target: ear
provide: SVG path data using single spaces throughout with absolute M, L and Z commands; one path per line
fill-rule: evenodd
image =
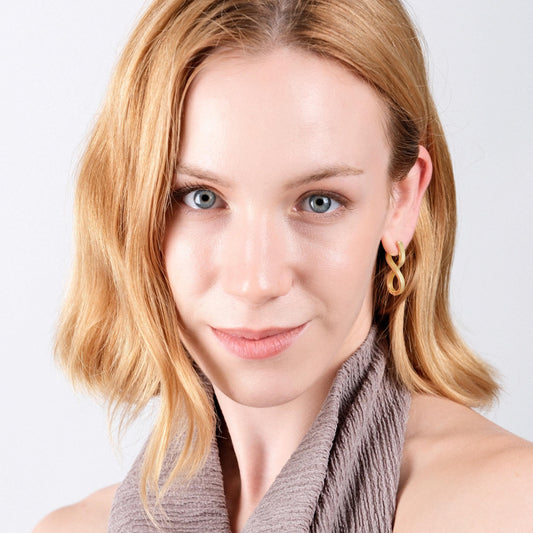
M 402 241 L 406 249 L 413 237 L 417 222 L 422 198 L 431 180 L 433 168 L 431 158 L 425 147 L 419 145 L 419 154 L 416 162 L 404 179 L 393 183 L 388 217 L 382 237 L 382 244 L 386 252 L 395 256 L 399 253 L 396 242 Z

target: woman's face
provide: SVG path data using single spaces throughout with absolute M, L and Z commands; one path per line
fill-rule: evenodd
M 390 185 L 387 173 L 390 152 L 385 131 L 385 110 L 372 89 L 338 64 L 303 51 L 283 48 L 259 57 L 236 54 L 212 55 L 188 92 L 179 156 L 180 166 L 175 175 L 175 200 L 165 239 L 165 263 L 177 308 L 187 333 L 183 343 L 218 391 L 243 405 L 270 406 L 286 403 L 318 387 L 329 385 L 337 369 L 367 336 L 372 320 L 372 276 L 379 243 L 391 219 Z

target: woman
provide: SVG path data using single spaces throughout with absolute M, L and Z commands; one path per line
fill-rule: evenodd
M 423 57 L 413 28 L 400 2 L 371 0 L 154 1 L 128 43 L 82 164 L 77 191 L 78 253 L 70 296 L 65 307 L 57 344 L 59 356 L 73 380 L 104 394 L 114 407 L 134 416 L 156 395 L 161 409 L 151 437 L 125 481 L 45 518 L 35 531 L 206 531 L 532 531 L 533 452 L 530 444 L 501 429 L 468 408 L 488 404 L 498 392 L 491 370 L 468 350 L 454 330 L 448 311 L 448 281 L 454 242 L 455 204 L 452 168 L 444 138 L 428 88 Z

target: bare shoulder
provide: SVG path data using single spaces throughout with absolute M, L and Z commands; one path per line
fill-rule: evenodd
M 394 533 L 445 532 L 466 533 L 512 531 L 524 533 L 533 533 L 533 444 L 516 436 L 493 423 L 473 410 L 446 399 L 428 395 L 413 395 L 402 461 Z
M 120 485 L 116 484 L 97 491 L 79 502 L 56 510 L 43 518 L 35 528 L 32 533 L 70 533 L 74 532 L 81 533 L 107 533 L 109 515 L 116 490 Z

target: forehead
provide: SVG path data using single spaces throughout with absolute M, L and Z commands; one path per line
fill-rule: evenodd
M 327 164 L 352 164 L 362 168 L 388 162 L 388 145 L 385 132 L 386 116 L 385 106 L 374 90 L 346 68 L 336 62 L 305 51 L 288 48 L 280 48 L 267 53 L 252 55 L 234 51 L 214 54 L 207 60 L 191 85 L 187 94 L 180 150 L 180 161 L 233 175 L 268 172 L 270 176 Z

